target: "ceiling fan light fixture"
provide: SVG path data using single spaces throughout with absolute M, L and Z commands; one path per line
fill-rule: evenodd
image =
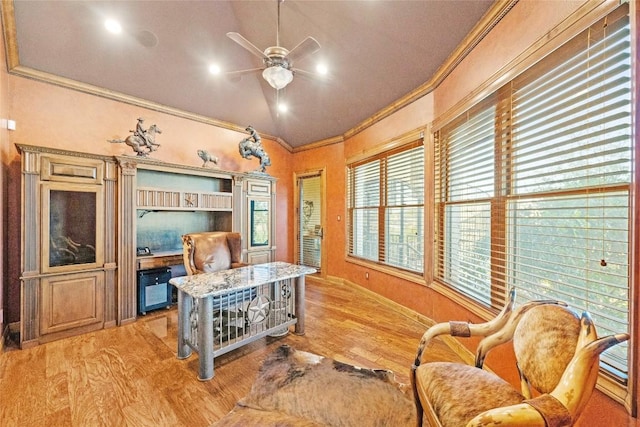
M 282 89 L 288 85 L 293 79 L 293 72 L 290 70 L 281 66 L 272 66 L 265 69 L 262 74 L 263 78 L 274 88 L 278 90 Z

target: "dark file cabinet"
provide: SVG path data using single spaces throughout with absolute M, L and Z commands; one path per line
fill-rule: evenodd
M 143 270 L 138 271 L 138 313 L 144 315 L 148 311 L 160 308 L 168 308 L 172 303 L 172 290 L 173 286 L 169 284 L 169 280 L 172 276 L 171 269 L 167 267 Z

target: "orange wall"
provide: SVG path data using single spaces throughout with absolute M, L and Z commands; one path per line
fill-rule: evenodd
M 202 160 L 197 156 L 196 149 L 205 149 L 219 157 L 220 169 L 232 171 L 253 171 L 259 167 L 258 159 L 243 159 L 238 152 L 238 143 L 249 134 L 234 131 L 150 110 L 49 84 L 7 74 L 2 72 L 3 79 L 8 79 L 8 101 L 12 119 L 16 121 L 17 130 L 9 133 L 9 139 L 2 145 L 5 152 L 3 160 L 8 176 L 6 191 L 8 207 L 7 225 L 9 230 L 6 241 L 10 254 L 7 261 L 7 322 L 19 321 L 20 231 L 20 157 L 14 144 L 27 144 L 107 155 L 133 154 L 131 148 L 123 144 L 111 144 L 107 139 L 124 139 L 135 126 L 137 117 L 145 118 L 145 127 L 155 123 L 163 133 L 156 136 L 156 142 L 162 145 L 151 157 L 155 159 L 183 165 L 202 166 Z M 292 250 L 289 243 L 290 227 L 292 174 L 291 163 L 292 154 L 279 143 L 263 138 L 262 142 L 273 163 L 266 171 L 277 179 L 276 214 L 276 259 L 292 261 Z
M 301 151 L 295 154 L 293 160 L 293 172 L 300 174 L 310 171 L 324 170 L 326 177 L 326 192 L 325 197 L 326 221 L 323 242 L 328 245 L 326 249 L 328 259 L 325 274 L 332 276 L 341 276 L 342 272 L 341 264 L 334 262 L 335 255 L 344 255 L 345 239 L 343 224 L 345 219 L 345 207 L 344 189 L 345 175 L 343 147 L 342 142 L 312 150 Z M 294 211 L 290 214 L 294 217 Z M 342 260 L 344 256 L 338 256 Z
M 424 127 L 466 97 L 537 41 L 548 36 L 549 32 L 583 3 L 579 1 L 546 2 L 520 1 L 447 78 L 435 91 L 340 144 L 329 147 L 330 153 L 324 148 L 295 153 L 296 171 L 316 167 L 322 157 L 328 157 L 327 182 L 333 188 L 328 200 L 336 205 L 335 213 L 344 216 L 346 195 L 344 185 L 345 179 L 344 172 L 347 159 L 360 154 L 418 127 Z M 327 256 L 327 275 L 357 284 L 437 321 L 455 320 L 484 321 L 446 297 L 426 286 L 408 281 L 359 265 L 347 262 L 345 258 L 345 223 L 336 221 L 330 213 L 327 218 L 325 243 L 328 247 Z M 636 420 L 628 416 L 624 408 L 601 393 L 596 391 L 578 425 L 585 426 L 636 426 Z M 492 353 L 487 360 L 487 365 L 519 387 L 512 352 L 505 350 Z M 432 176 L 427 175 L 425 186 L 433 185 Z M 425 248 L 430 245 L 431 236 L 426 236 Z M 473 349 L 476 342 L 471 341 L 466 344 Z M 428 150 L 431 145 L 427 137 L 425 144 Z M 369 278 L 365 279 L 365 272 L 369 272 Z

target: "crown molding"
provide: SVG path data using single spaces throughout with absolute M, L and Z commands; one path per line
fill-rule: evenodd
M 430 80 L 367 119 L 351 129 L 344 134 L 344 138 L 347 139 L 380 121 L 435 90 L 444 80 L 468 55 L 520 0 L 496 0 L 492 6 L 481 19 L 438 70 Z
M 291 154 L 343 142 L 433 91 L 499 22 L 519 0 L 497 0 L 430 80 L 406 95 L 340 135 L 294 148 L 279 137 L 259 133 L 263 138 L 275 141 Z M 132 96 L 36 70 L 20 65 L 14 9 L 14 0 L 1 0 L 2 20 L 4 31 L 7 69 L 10 74 L 32 79 L 89 94 L 194 121 L 242 133 L 246 132 L 244 126 L 222 121 Z

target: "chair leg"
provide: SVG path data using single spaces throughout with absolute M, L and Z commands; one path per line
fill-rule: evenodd
M 423 416 L 424 412 L 419 396 L 417 389 L 416 378 L 416 373 L 417 365 L 412 365 L 410 378 L 414 397 L 414 401 L 416 408 L 416 427 L 422 427 L 423 421 Z

